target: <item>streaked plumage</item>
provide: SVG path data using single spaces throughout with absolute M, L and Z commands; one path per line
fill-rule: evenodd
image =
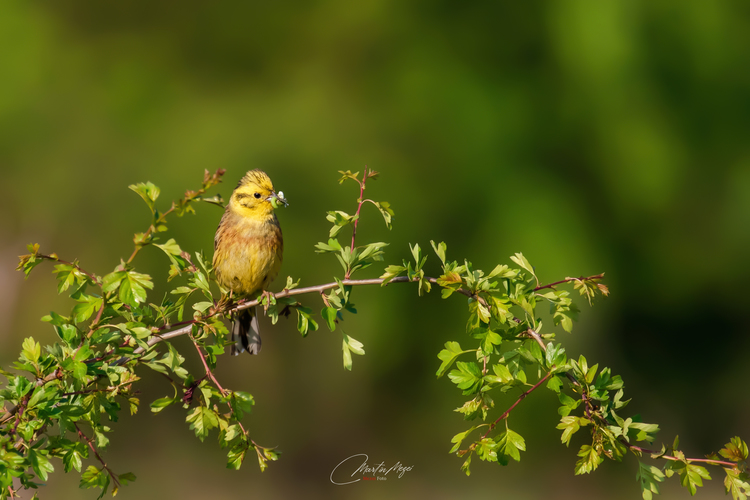
M 275 203 L 286 203 L 282 195 L 275 192 L 271 181 L 265 172 L 255 169 L 246 174 L 233 192 L 215 235 L 215 249 L 213 265 L 218 283 L 236 297 L 248 297 L 267 288 L 277 275 L 281 267 L 283 250 L 283 239 L 278 220 L 273 211 Z M 232 338 L 235 342 L 231 350 L 234 355 L 245 350 L 252 354 L 257 354 L 261 347 L 257 318 L 254 309 L 243 310 L 234 320 L 232 327 Z

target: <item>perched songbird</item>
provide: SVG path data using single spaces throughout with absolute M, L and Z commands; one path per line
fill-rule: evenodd
M 247 172 L 232 194 L 216 233 L 213 265 L 218 283 L 236 297 L 249 297 L 260 291 L 264 291 L 277 275 L 282 264 L 283 242 L 281 229 L 274 211 L 280 204 L 287 205 L 282 192 L 276 193 L 268 174 L 258 169 Z M 246 350 L 251 354 L 256 354 L 262 349 L 255 309 L 243 310 L 233 321 L 231 354 L 236 355 Z

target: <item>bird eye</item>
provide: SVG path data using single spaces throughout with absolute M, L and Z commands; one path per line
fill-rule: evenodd
M 261 198 L 261 194 L 257 192 L 253 194 L 256 199 L 260 199 Z

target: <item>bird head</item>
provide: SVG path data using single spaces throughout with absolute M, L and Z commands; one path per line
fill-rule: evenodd
M 266 173 L 258 169 L 250 171 L 243 177 L 234 191 L 229 202 L 229 208 L 233 211 L 245 216 L 266 216 L 271 214 L 273 210 L 281 205 L 289 205 L 283 195 L 283 192 L 275 192 L 272 182 Z

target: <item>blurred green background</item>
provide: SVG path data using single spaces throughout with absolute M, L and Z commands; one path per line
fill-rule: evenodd
M 383 174 L 371 187 L 372 198 L 389 201 L 397 213 L 390 233 L 377 212 L 365 206 L 359 241 L 389 241 L 386 263 L 408 257 L 408 242 L 446 241 L 449 256 L 489 270 L 519 250 L 529 258 L 544 282 L 605 271 L 612 298 L 584 309 L 573 335 L 561 334 L 571 355 L 581 353 L 623 375 L 632 410 L 661 425 L 666 443 L 679 433 L 685 451 L 695 456 L 720 448 L 733 434 L 750 438 L 750 401 L 747 397 L 749 332 L 746 303 L 750 248 L 750 3 L 730 0 L 566 0 L 527 2 L 374 1 L 276 2 L 113 2 L 4 0 L 0 22 L 0 164 L 5 189 L 0 201 L 0 362 L 6 367 L 17 355 L 24 336 L 54 343 L 54 331 L 38 319 L 52 309 L 67 314 L 72 302 L 58 295 L 49 264 L 38 268 L 26 282 L 13 268 L 30 241 L 103 275 L 132 252 L 131 235 L 148 225 L 148 209 L 126 185 L 149 180 L 161 187 L 163 206 L 200 182 L 203 170 L 227 169 L 220 191 L 226 198 L 247 169 L 262 167 L 292 203 L 279 213 L 287 246 L 281 278 L 291 275 L 308 285 L 329 281 L 340 269 L 334 258 L 313 253 L 313 245 L 327 237 L 326 210 L 354 211 L 355 184 L 337 185 L 337 170 L 374 168 Z M 342 368 L 339 333 L 321 330 L 302 340 L 291 321 L 264 325 L 264 349 L 260 357 L 223 358 L 217 374 L 225 386 L 253 393 L 258 405 L 246 422 L 255 441 L 283 449 L 282 459 L 261 475 L 251 457 L 240 472 L 229 471 L 214 439 L 198 442 L 177 407 L 152 416 L 146 404 L 171 392 L 162 379 L 143 372 L 142 412 L 116 423 L 106 460 L 117 472 L 134 471 L 139 480 L 121 491 L 122 498 L 457 498 L 640 498 L 634 458 L 623 464 L 605 463 L 593 476 L 573 477 L 574 451 L 559 444 L 555 396 L 545 390 L 524 401 L 512 414 L 509 425 L 526 437 L 528 452 L 508 468 L 475 462 L 469 479 L 459 469 L 461 460 L 447 453 L 452 435 L 469 427 L 456 412 L 464 399 L 447 379 L 435 380 L 436 354 L 447 340 L 464 339 L 465 303 L 461 298 L 417 297 L 414 286 L 356 289 L 357 316 L 345 318 L 344 331 L 365 343 L 366 357 L 356 357 L 351 374 Z M 402 479 L 337 487 L 328 480 L 334 465 L 356 453 L 368 453 L 370 461 L 414 465 Z M 221 209 L 205 204 L 196 215 L 175 221 L 171 233 L 186 250 L 210 253 Z M 77 490 L 77 475 L 53 474 L 43 498 L 95 498 L 95 493 Z M 157 249 L 139 253 L 137 269 L 164 283 L 168 261 Z M 699 498 L 723 498 L 722 471 L 717 469 Z M 674 478 L 663 487 L 663 498 L 688 498 Z M 513 401 L 497 397 L 499 412 Z M 307 303 L 319 310 L 320 299 L 310 296 Z M 166 289 L 157 284 L 153 301 Z

